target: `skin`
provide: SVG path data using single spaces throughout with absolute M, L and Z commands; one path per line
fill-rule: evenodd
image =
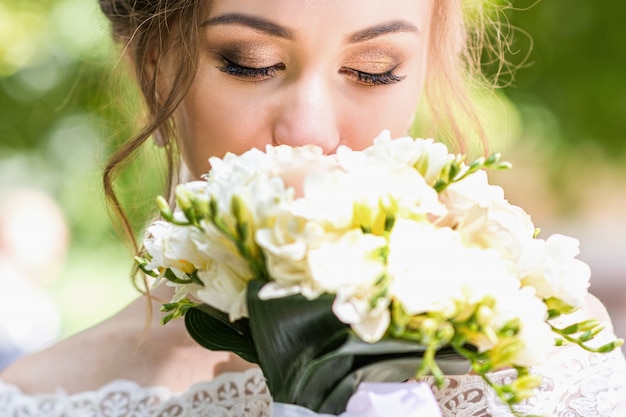
M 395 137 L 406 134 L 413 118 L 423 85 L 428 61 L 428 42 L 432 0 L 399 0 L 365 3 L 359 0 L 307 1 L 280 0 L 264 1 L 253 0 L 223 1 L 217 0 L 209 12 L 201 31 L 199 68 L 191 89 L 176 115 L 183 157 L 193 176 L 198 177 L 209 169 L 207 158 L 211 155 L 221 157 L 227 152 L 241 153 L 253 147 L 263 149 L 267 145 L 318 145 L 327 153 L 333 153 L 340 144 L 359 150 L 370 145 L 374 137 L 384 129 L 389 129 Z M 176 76 L 166 71 L 166 77 Z

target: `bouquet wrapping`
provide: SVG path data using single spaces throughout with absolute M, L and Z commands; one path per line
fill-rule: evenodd
M 589 287 L 590 268 L 578 258 L 578 240 L 558 234 L 542 239 L 527 213 L 507 201 L 501 188 L 490 184 L 485 169 L 510 167 L 495 154 L 469 163 L 432 139 L 393 138 L 385 131 L 366 149 L 357 151 L 341 146 L 334 155 L 324 155 L 318 146 L 278 146 L 210 159 L 211 169 L 202 180 L 178 185 L 175 211 L 162 198 L 158 200 L 163 218 L 147 229 L 145 256 L 136 259 L 142 271 L 175 287 L 175 296 L 163 308 L 166 321 L 184 314 L 189 333 L 208 349 L 232 351 L 261 366 L 275 400 L 335 414 L 345 411 L 347 400 L 362 381 L 401 381 L 431 374 L 442 385 L 445 373 L 458 372 L 456 357 L 466 361 L 466 368 L 482 376 L 514 413 L 514 404 L 530 396 L 541 380 L 528 369 L 545 361 L 547 353 L 556 343 L 573 342 L 588 350 L 610 351 L 622 342 L 618 340 L 593 349 L 588 343 L 602 329 L 593 319 L 559 330 L 549 320 L 582 307 Z M 507 366 L 517 369 L 518 378 L 506 386 L 491 383 L 487 373 Z M 451 359 L 455 369 L 446 368 Z

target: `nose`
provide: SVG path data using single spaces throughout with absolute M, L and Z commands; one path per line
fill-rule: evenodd
M 336 110 L 337 106 L 332 97 L 332 89 L 322 77 L 313 76 L 294 81 L 286 88 L 273 131 L 273 137 L 275 144 L 283 144 L 293 146 L 300 146 L 310 144 L 320 146 L 325 154 L 333 154 L 341 141 Z

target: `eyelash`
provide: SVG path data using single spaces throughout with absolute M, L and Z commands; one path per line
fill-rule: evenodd
M 285 65 L 281 63 L 266 67 L 257 68 L 244 66 L 236 63 L 222 56 L 225 64 L 216 68 L 226 74 L 235 77 L 245 79 L 256 80 L 260 81 L 275 76 L 279 70 L 285 70 Z M 341 68 L 339 72 L 351 76 L 354 82 L 365 85 L 371 86 L 395 84 L 405 79 L 405 77 L 394 74 L 395 67 L 390 70 L 382 73 L 369 73 L 349 68 Z
M 347 74 L 351 75 L 357 83 L 374 86 L 379 85 L 388 85 L 398 83 L 406 78 L 403 76 L 399 76 L 394 73 L 395 67 L 390 70 L 382 73 L 369 73 L 349 68 L 342 68 L 339 73 Z
M 278 71 L 285 68 L 284 64 L 276 64 L 271 66 L 258 68 L 244 66 L 236 63 L 224 57 L 221 58 L 224 60 L 224 65 L 218 67 L 218 69 L 228 75 L 240 78 L 255 80 L 261 80 L 275 76 Z

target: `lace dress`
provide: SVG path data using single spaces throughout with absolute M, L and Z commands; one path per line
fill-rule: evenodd
M 260 370 L 253 369 L 243 373 L 224 374 L 212 381 L 196 384 L 180 395 L 159 387 L 143 387 L 131 381 L 114 381 L 98 390 L 70 395 L 59 392 L 54 394 L 28 395 L 22 394 L 17 387 L 0 381 L 0 416 L 5 417 L 214 417 L 286 417 L 284 408 L 274 407 Z M 617 351 L 605 355 L 589 354 L 579 349 L 565 348 L 550 361 L 549 366 L 535 368 L 535 372 L 543 374 L 543 383 L 536 396 L 520 405 L 519 409 L 521 413 L 559 417 L 626 417 L 626 363 L 621 352 Z M 485 386 L 479 377 L 468 375 L 448 377 L 445 387 L 440 390 L 432 388 L 444 417 L 511 417 L 510 413 Z M 515 376 L 512 371 L 501 371 L 493 374 L 494 381 L 503 382 Z M 316 415 L 303 410 L 297 414 L 293 409 L 289 415 L 295 416 Z
M 254 369 L 245 372 L 224 374 L 211 381 L 195 384 L 183 393 L 174 393 L 163 387 L 143 387 L 131 381 L 122 380 L 114 381 L 98 390 L 69 395 L 60 391 L 53 394 L 25 395 L 15 386 L 0 381 L 0 417 L 271 417 L 305 417 L 318 415 L 302 408 L 272 404 L 272 400 L 260 370 Z M 619 349 L 607 354 L 591 354 L 573 345 L 559 349 L 546 365 L 533 368 L 534 373 L 542 375 L 542 383 L 535 396 L 519 405 L 518 410 L 522 415 L 540 415 L 552 417 L 626 417 L 626 360 Z M 510 413 L 478 376 L 470 375 L 448 376 L 444 388 L 438 389 L 428 380 L 444 417 L 511 417 Z M 492 374 L 492 381 L 504 383 L 515 377 L 514 370 L 504 370 Z M 600 336 L 600 343 L 614 338 L 612 331 L 607 329 Z

